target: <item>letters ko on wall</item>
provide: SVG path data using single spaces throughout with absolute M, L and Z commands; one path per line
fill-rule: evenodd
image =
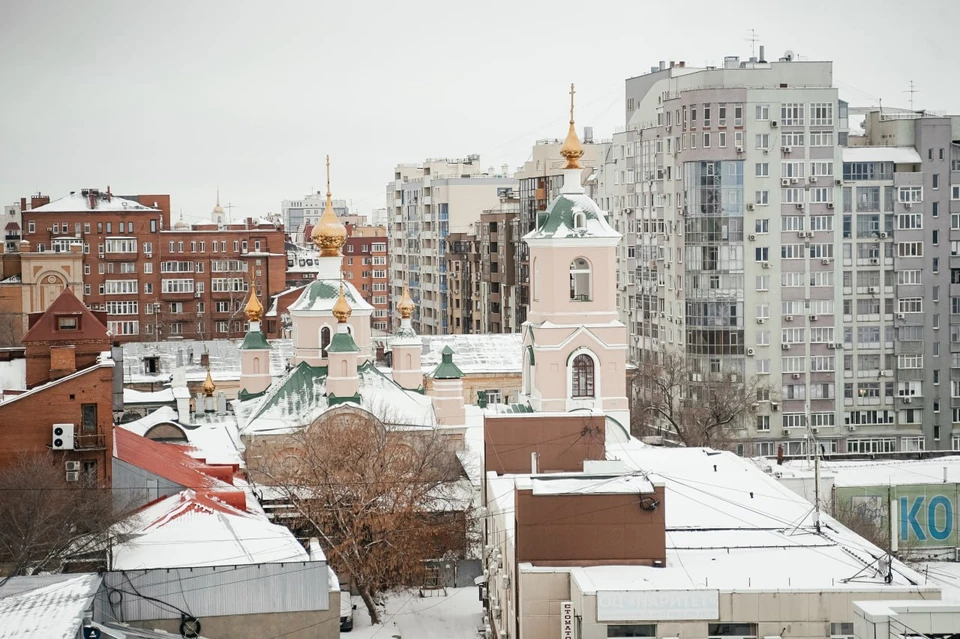
M 897 505 L 897 519 L 895 526 L 900 542 L 927 547 L 959 546 L 958 537 L 957 507 L 960 484 L 926 484 L 924 485 L 848 487 L 837 488 L 836 497 L 839 511 L 849 510 L 849 514 L 865 522 L 870 522 L 885 529 L 889 526 L 890 501 L 894 500 Z

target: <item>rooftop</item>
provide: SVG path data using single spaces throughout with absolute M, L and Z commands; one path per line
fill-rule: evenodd
M 145 206 L 136 201 L 112 195 L 105 192 L 94 191 L 92 196 L 85 195 L 87 190 L 77 192 L 72 192 L 68 195 L 36 208 L 30 211 L 43 213 L 52 212 L 114 211 L 151 211 L 159 213 L 159 209 Z M 91 208 L 91 198 L 95 205 Z
M 914 147 L 878 146 L 867 146 L 863 147 L 842 147 L 842 158 L 844 162 L 891 162 L 895 164 L 922 164 L 922 158 Z
M 102 581 L 100 576 L 91 574 L 12 577 L 0 587 L 0 625 L 4 639 L 75 639 L 83 622 L 84 613 L 92 608 L 94 597 Z

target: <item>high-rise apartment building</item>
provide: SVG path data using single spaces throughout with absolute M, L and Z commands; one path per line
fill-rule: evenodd
M 447 238 L 446 260 L 448 284 L 447 333 L 452 334 L 482 333 L 481 288 L 481 264 L 476 232 L 451 233 Z
M 303 233 L 305 226 L 312 226 L 316 224 L 323 212 L 326 200 L 325 194 L 319 191 L 315 193 L 310 193 L 299 199 L 291 200 L 283 200 L 281 204 L 281 214 L 286 230 L 293 236 Z M 346 200 L 333 200 L 334 210 L 340 219 L 346 218 L 349 222 L 359 224 L 366 222 L 349 218 L 349 207 Z M 301 234 L 298 243 L 303 244 L 309 243 L 309 238 L 304 239 Z
M 538 215 L 545 211 L 549 203 L 558 195 L 563 183 L 562 172 L 565 163 L 559 154 L 563 141 L 558 139 L 542 139 L 537 141 L 532 149 L 530 157 L 514 175 L 517 182 L 518 213 L 513 222 L 511 245 L 514 272 L 513 277 L 516 287 L 510 324 L 512 331 L 518 331 L 526 319 L 530 303 L 530 271 L 529 250 L 521 238 L 536 228 Z M 591 127 L 585 127 L 583 139 L 584 154 L 579 163 L 584 167 L 581 173 L 584 186 L 588 195 L 592 197 L 596 195 L 594 188 L 596 169 L 601 166 L 610 147 L 609 141 L 597 143 L 594 139 Z
M 151 340 L 175 337 L 202 339 L 244 337 L 247 324 L 242 309 L 251 278 L 266 299 L 285 288 L 284 231 L 271 220 L 249 218 L 229 225 L 209 220 L 190 225 L 180 221 L 170 227 L 169 196 L 148 195 L 120 197 L 97 189 L 84 189 L 59 199 L 23 209 L 24 251 L 72 252 L 78 246 L 83 255 L 83 301 L 89 308 L 107 313 L 107 327 L 118 340 Z
M 517 226 L 514 221 L 519 217 L 519 200 L 513 195 L 503 198 L 496 209 L 482 212 L 477 228 L 477 234 L 480 274 L 480 333 L 504 333 L 519 332 L 520 326 L 515 324 L 516 274 L 514 249 L 516 242 L 513 234 Z
M 373 330 L 385 332 L 389 330 L 389 301 L 387 241 L 387 232 L 385 227 L 367 226 L 346 226 L 348 234 L 347 240 L 342 248 L 343 254 L 343 274 L 360 293 L 365 300 L 375 308 L 371 318 Z
M 418 334 L 443 334 L 448 332 L 447 237 L 452 233 L 472 231 L 482 212 L 497 207 L 501 197 L 513 190 L 517 181 L 501 173 L 481 168 L 479 155 L 472 155 L 463 160 L 429 159 L 421 164 L 402 164 L 396 166 L 393 180 L 386 185 L 387 206 L 392 213 L 389 247 L 391 302 L 396 303 L 401 297 L 404 285 L 409 287 L 417 312 L 411 323 Z
M 626 82 L 626 128 L 615 136 L 612 151 L 600 175 L 600 200 L 626 238 L 618 252 L 617 294 L 621 317 L 630 330 L 629 357 L 637 363 L 669 350 L 685 354 L 691 397 L 717 384 L 760 380 L 755 411 L 742 425 L 746 454 L 803 453 L 810 434 L 826 452 L 881 452 L 960 447 L 949 426 L 960 418 L 953 415 L 952 341 L 944 331 L 960 336 L 960 320 L 954 329 L 952 283 L 953 239 L 955 186 L 960 180 L 958 120 L 911 113 L 868 111 L 865 136 L 848 136 L 848 105 L 838 98 L 829 62 L 796 62 L 789 53 L 773 63 L 764 60 L 725 58 L 723 68 L 696 69 L 670 62 Z

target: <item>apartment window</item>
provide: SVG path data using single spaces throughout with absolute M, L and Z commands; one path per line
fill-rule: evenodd
M 739 637 L 744 638 L 756 636 L 756 628 L 755 624 L 745 623 L 712 623 L 708 625 L 708 637 Z
M 940 186 L 940 174 L 933 174 L 932 177 L 932 189 L 935 190 L 939 190 Z
M 131 320 L 125 320 L 123 321 L 107 321 L 107 328 L 115 335 L 139 335 L 139 321 Z
M 799 179 L 804 177 L 804 161 L 786 161 L 781 163 L 781 176 L 785 178 L 795 178 Z
M 104 294 L 108 295 L 121 294 L 136 294 L 138 291 L 138 280 L 107 280 L 105 283 L 105 290 Z
M 607 638 L 634 637 L 648 637 L 652 638 L 657 636 L 656 631 L 657 626 L 654 624 L 632 624 L 628 625 L 607 625 Z
M 765 163 L 756 163 L 755 168 L 755 175 L 758 177 L 769 177 L 769 163 L 763 162 Z
M 804 124 L 804 109 L 802 103 L 786 103 L 781 106 L 781 126 L 800 126 Z
M 244 239 L 241 243 L 241 252 L 246 253 L 248 252 L 248 241 Z
M 769 261 L 769 247 L 755 247 L 755 262 L 765 262 Z
M 832 131 L 811 131 L 809 135 L 809 145 L 812 147 L 830 147 L 834 146 L 834 135 Z
M 735 146 L 739 149 L 743 149 L 743 131 L 735 131 Z
M 902 242 L 897 244 L 897 255 L 900 257 L 923 257 L 923 242 Z
M 810 189 L 810 203 L 831 203 L 833 200 L 833 189 L 829 187 L 819 187 Z
M 162 279 L 162 293 L 190 293 L 194 292 L 194 280 L 190 279 Z
M 755 106 L 755 120 L 769 120 L 769 105 L 765 104 L 759 104 Z
M 769 203 L 769 191 L 765 190 L 760 191 L 755 191 L 755 205 L 760 206 L 767 206 Z
M 804 188 L 783 188 L 781 194 L 781 200 L 783 204 L 802 204 L 804 201 Z
M 810 103 L 810 126 L 833 126 L 833 103 Z
M 762 234 L 767 234 L 769 231 L 769 219 L 763 218 L 759 218 L 755 220 L 755 233 Z
M 127 239 L 109 238 L 105 240 L 105 253 L 137 253 L 137 239 Z
M 960 185 L 951 185 L 951 200 L 960 200 Z M 29 232 L 33 232 L 32 230 Z
M 761 291 L 768 291 L 770 283 L 770 275 L 762 275 L 760 276 L 756 276 L 756 290 Z
M 789 131 L 781 133 L 781 147 L 799 147 L 804 146 L 805 135 L 803 131 Z
M 718 148 L 726 148 L 726 132 L 720 131 L 722 132 L 718 132 Z
M 31 234 L 35 233 L 35 221 L 31 220 L 29 220 L 27 225 L 28 229 L 28 233 Z M 956 199 L 960 199 L 960 198 L 954 198 Z
M 820 177 L 833 176 L 833 161 L 813 161 L 811 164 L 811 168 L 810 175 Z
M 743 126 L 743 104 L 735 104 L 734 107 L 734 126 Z
M 703 135 L 703 140 L 702 144 L 703 148 L 710 148 L 711 144 L 711 136 L 710 132 L 704 132 Z
M 764 133 L 762 134 L 758 134 L 755 136 L 757 149 L 769 149 L 769 134 Z
M 802 244 L 785 244 L 781 246 L 781 259 L 802 259 L 805 255 L 805 246 Z
M 906 186 L 898 188 L 898 201 L 902 203 L 920 203 L 923 199 L 923 188 L 920 186 Z

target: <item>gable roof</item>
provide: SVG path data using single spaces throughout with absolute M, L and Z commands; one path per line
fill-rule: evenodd
M 41 577 L 13 577 L 7 582 L 16 592 L 12 595 L 0 589 L 0 618 L 4 637 L 17 638 L 42 637 L 46 639 L 75 639 L 83 622 L 85 612 L 91 608 L 94 597 L 102 582 L 102 578 L 94 574 L 56 575 Z
M 99 191 L 92 196 L 97 206 L 90 208 L 90 197 L 82 192 L 72 192 L 68 195 L 31 210 L 32 213 L 99 211 L 150 211 L 159 212 L 159 209 L 143 205 L 136 201 Z
M 177 484 L 193 490 L 202 495 L 209 495 L 242 510 L 246 508 L 246 499 L 243 490 L 223 480 L 232 478 L 233 466 L 215 466 L 206 464 L 190 456 L 180 447 L 150 440 L 124 428 L 114 428 L 114 455 L 117 459 Z
M 91 340 L 110 341 L 106 326 L 78 299 L 70 288 L 66 287 L 50 306 L 32 325 L 22 339 L 23 344 L 34 342 L 63 341 L 74 343 L 83 340 Z M 78 330 L 62 331 L 58 330 L 56 317 L 60 315 L 79 315 Z

